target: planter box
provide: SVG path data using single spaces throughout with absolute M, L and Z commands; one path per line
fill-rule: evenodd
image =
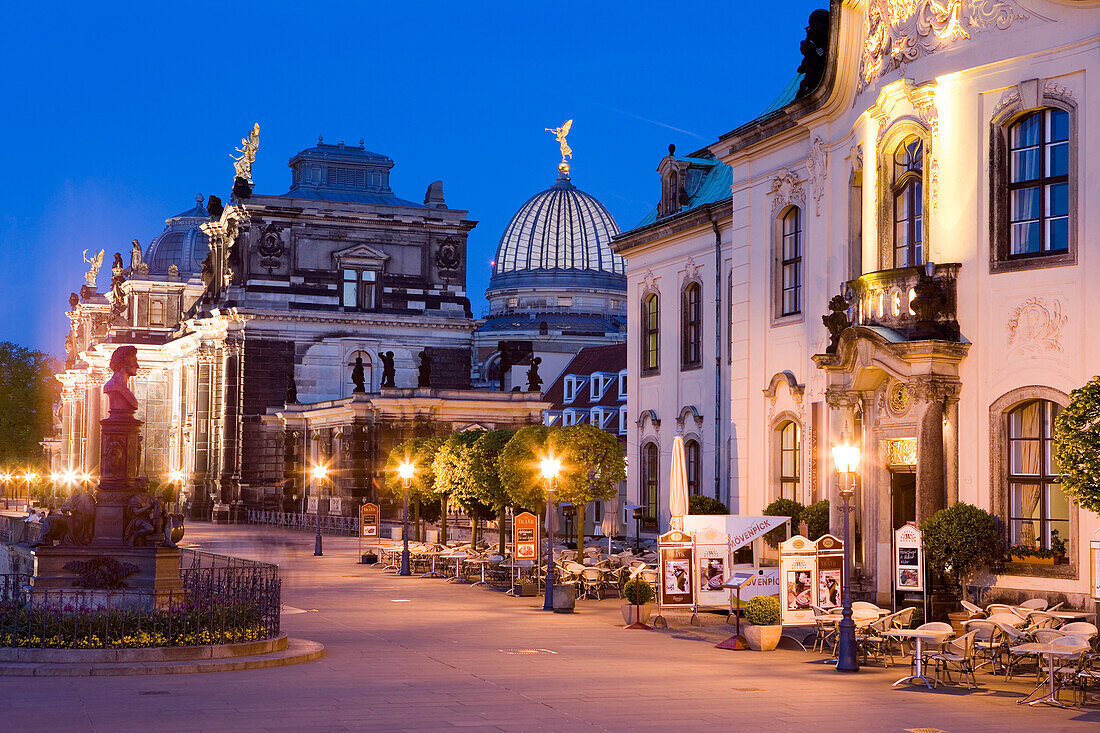
M 565 585 L 557 584 L 553 586 L 553 593 L 552 600 L 554 613 L 574 613 L 576 598 L 576 590 L 573 584 L 569 584 Z
M 742 625 L 742 633 L 752 651 L 770 651 L 776 649 L 782 634 L 783 625 L 759 626 L 746 623 Z
M 638 606 L 628 603 L 623 603 L 621 606 L 621 611 L 624 621 L 628 627 L 643 628 L 651 615 L 655 604 L 649 603 Z
M 1011 561 L 1015 563 L 1046 565 L 1055 565 L 1055 557 L 1016 556 L 1018 555 L 1011 555 Z

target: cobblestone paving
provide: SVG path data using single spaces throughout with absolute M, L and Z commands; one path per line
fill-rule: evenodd
M 152 677 L 49 679 L 7 678 L 0 681 L 3 730 L 24 731 L 378 730 L 732 730 L 1005 731 L 1099 730 L 1100 709 L 1020 708 L 1014 703 L 1031 685 L 998 686 L 989 675 L 979 675 L 982 689 L 893 689 L 890 685 L 907 667 L 867 668 L 852 676 L 840 675 L 812 654 L 782 650 L 766 654 L 714 649 L 717 629 L 673 628 L 666 632 L 624 631 L 617 600 L 579 602 L 576 615 L 543 614 L 540 599 L 507 597 L 498 592 L 418 578 L 402 578 L 357 564 L 357 540 L 326 537 L 324 558 L 313 558 L 313 535 L 269 528 L 190 526 L 187 545 L 279 563 L 284 580 L 285 632 L 324 643 L 327 655 L 320 661 L 272 670 Z

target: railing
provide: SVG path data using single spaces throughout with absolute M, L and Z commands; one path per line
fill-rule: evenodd
M 41 532 L 41 524 L 37 522 L 25 522 L 22 516 L 13 516 L 5 515 L 0 517 L 0 542 L 7 543 L 30 543 L 38 540 Z
M 854 321 L 856 325 L 886 327 L 910 340 L 938 339 L 956 341 L 960 335 L 956 315 L 956 280 L 961 264 L 941 264 L 927 266 L 900 268 L 867 273 L 846 284 L 845 293 L 854 309 Z
M 48 648 L 125 648 L 204 645 L 258 641 L 280 635 L 281 583 L 276 565 L 186 550 L 181 560 L 182 589 L 156 595 L 132 589 L 33 589 L 28 574 L 0 575 L 0 646 Z
M 248 509 L 246 519 L 247 523 L 251 524 L 268 525 L 303 531 L 316 531 L 318 515 L 311 513 L 295 513 Z M 358 536 L 359 528 L 359 518 L 354 516 L 320 515 L 322 532 L 339 535 Z

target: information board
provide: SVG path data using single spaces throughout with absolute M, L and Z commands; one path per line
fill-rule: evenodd
M 678 530 L 673 530 L 659 537 L 659 555 L 660 561 L 658 583 L 658 605 L 663 608 L 689 608 L 694 606 L 695 576 L 696 571 L 694 559 L 694 541 L 691 535 Z
M 838 538 L 832 535 L 824 535 L 815 542 L 817 553 L 818 576 L 817 580 L 818 594 L 816 605 L 825 608 L 840 606 L 843 595 L 843 542 Z
M 336 515 L 342 515 L 342 498 L 330 498 L 329 501 L 329 514 Z
M 309 496 L 311 497 L 307 497 L 307 513 L 318 514 L 319 502 L 318 497 L 314 496 Z
M 780 544 L 780 601 L 783 625 L 805 625 L 814 623 L 814 612 L 811 606 L 816 604 L 815 590 L 818 586 L 818 578 L 817 549 L 814 543 L 802 535 L 797 535 Z
M 379 505 L 371 503 L 366 503 L 361 506 L 360 511 L 360 516 L 361 538 L 368 539 L 378 539 L 379 511 Z
M 706 528 L 694 532 L 696 570 L 695 574 L 696 596 L 699 608 L 725 608 L 728 604 L 730 593 L 725 585 L 729 578 L 729 552 L 727 535 L 712 528 Z
M 916 592 L 924 590 L 924 562 L 921 531 L 911 522 L 895 530 L 894 537 L 894 582 L 896 591 L 912 591 Z
M 517 560 L 535 560 L 538 552 L 539 534 L 539 522 L 537 516 L 529 512 L 523 512 L 513 517 L 513 558 Z

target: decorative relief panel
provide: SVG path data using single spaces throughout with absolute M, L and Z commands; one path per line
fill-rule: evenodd
M 1062 303 L 1057 299 L 1046 300 L 1037 296 L 1028 298 L 1011 311 L 1007 325 L 1009 353 L 1022 352 L 1036 355 L 1053 354 L 1061 354 L 1064 350 L 1061 342 L 1062 332 L 1068 321 L 1068 316 L 1064 316 Z
M 828 158 L 824 141 L 819 137 L 814 137 L 807 160 L 807 167 L 812 196 L 815 202 L 817 216 L 821 216 L 821 201 L 824 194 L 827 175 Z
M 917 466 L 917 438 L 902 438 L 900 439 L 882 439 L 881 445 L 883 460 L 888 467 L 903 466 Z
M 769 196 L 771 200 L 772 212 L 775 213 L 787 205 L 805 206 L 805 194 L 801 180 L 796 173 L 789 171 L 782 171 L 773 177 L 769 190 Z
M 1028 18 L 1015 0 L 869 0 L 860 70 L 860 91 L 876 78 L 960 41 L 968 39 L 975 33 L 1007 29 L 1017 21 Z

